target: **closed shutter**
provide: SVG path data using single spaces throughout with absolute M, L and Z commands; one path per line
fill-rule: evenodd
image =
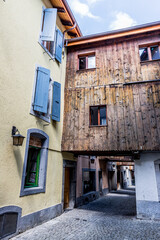
M 49 84 L 50 78 L 50 70 L 40 67 L 38 67 L 37 70 L 36 88 L 35 90 L 34 107 L 33 106 L 34 111 L 42 112 L 43 113 L 47 113 L 48 103 Z
M 61 64 L 62 54 L 63 40 L 63 36 L 62 32 L 58 29 L 57 28 L 56 35 L 56 46 L 55 57 Z
M 61 84 L 57 82 L 54 82 L 53 87 L 53 98 L 52 113 L 52 119 L 59 122 L 60 120 L 60 113 L 61 97 Z
M 43 18 L 41 33 L 41 37 L 40 35 L 42 41 L 54 41 L 55 37 L 56 20 L 57 14 L 57 9 L 52 8 L 48 8 L 44 10 L 43 15 L 44 13 Z

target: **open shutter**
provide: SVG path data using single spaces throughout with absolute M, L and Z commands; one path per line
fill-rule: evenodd
M 50 78 L 50 70 L 40 67 L 38 67 L 37 70 L 36 88 L 35 90 L 34 107 L 33 106 L 34 111 L 42 112 L 43 113 L 47 113 L 48 103 L 49 84 Z
M 56 35 L 56 46 L 55 57 L 61 64 L 62 54 L 62 50 L 63 40 L 63 36 L 62 32 L 58 29 L 57 28 Z
M 53 87 L 53 98 L 52 113 L 52 119 L 59 122 L 60 120 L 60 113 L 61 97 L 61 84 L 57 82 L 54 82 Z
M 41 32 L 41 36 L 40 36 L 42 41 L 54 41 L 55 37 L 56 20 L 57 14 L 57 9 L 52 8 L 48 8 L 44 10 L 43 15 L 43 19 Z

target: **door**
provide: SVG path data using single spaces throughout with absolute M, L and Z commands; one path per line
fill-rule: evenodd
M 64 209 L 68 208 L 69 206 L 69 199 L 70 185 L 70 169 L 66 167 L 65 170 L 65 176 L 64 191 Z

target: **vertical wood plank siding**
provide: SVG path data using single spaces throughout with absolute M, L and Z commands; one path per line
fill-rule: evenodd
M 101 43 L 78 47 L 72 47 L 68 48 L 68 54 L 66 80 L 65 93 L 65 100 L 64 123 L 62 143 L 62 151 L 74 151 L 78 152 L 83 151 L 121 151 L 144 150 L 160 150 L 160 81 L 127 85 L 126 83 L 155 80 L 160 78 L 160 61 L 152 61 L 144 63 L 140 63 L 139 52 L 139 45 L 146 43 L 145 42 L 160 41 L 160 32 L 151 35 L 143 36 L 128 40 L 122 39 L 112 43 Z M 89 106 L 93 105 L 107 105 L 107 126 L 89 127 Z M 96 60 L 96 69 L 78 70 L 78 55 L 88 50 L 95 52 Z

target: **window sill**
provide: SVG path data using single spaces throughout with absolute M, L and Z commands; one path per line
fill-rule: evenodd
M 45 192 L 45 188 L 39 187 L 31 187 L 29 188 L 24 188 L 21 192 L 20 197 L 23 197 L 24 196 L 36 194 L 43 193 Z
M 80 69 L 76 71 L 78 73 L 88 71 L 93 71 L 97 69 L 98 68 L 89 68 L 85 69 Z
M 107 125 L 89 125 L 89 128 L 96 127 L 107 127 Z
M 37 42 L 40 44 L 40 45 L 49 56 L 51 59 L 49 60 L 53 59 L 51 60 L 55 61 L 55 56 L 51 54 L 43 44 L 42 45 L 40 41 Z
M 141 65 L 154 62 L 160 61 L 160 59 L 155 59 L 157 60 L 152 60 L 140 61 L 140 63 Z
M 36 112 L 31 110 L 30 113 L 32 115 L 39 118 L 48 123 L 50 123 L 51 119 L 50 121 L 50 116 L 48 117 L 46 117 L 41 114 L 36 113 Z

